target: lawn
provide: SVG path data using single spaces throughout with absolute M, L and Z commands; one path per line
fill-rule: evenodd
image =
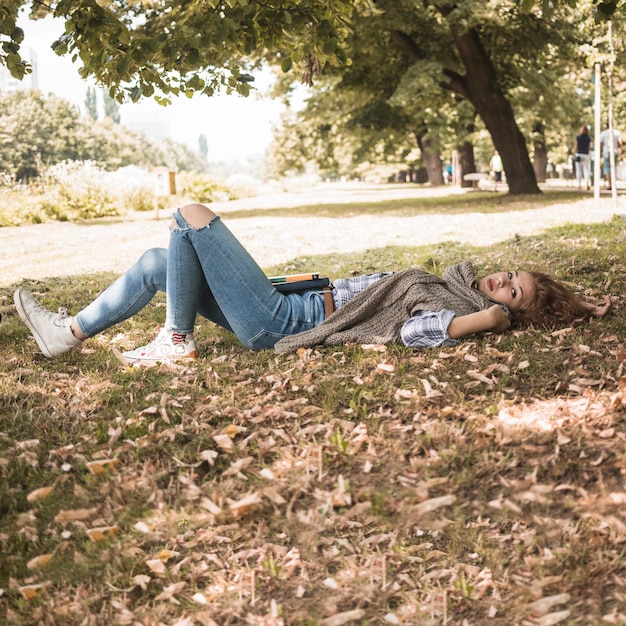
M 196 335 L 202 357 L 194 366 L 124 367 L 112 348 L 126 349 L 152 339 L 165 314 L 162 297 L 138 316 L 84 344 L 83 349 L 53 360 L 44 359 L 10 305 L 10 289 L 3 290 L 0 377 L 0 618 L 13 626 L 37 624 L 63 625 L 362 624 L 477 625 L 626 624 L 626 392 L 623 302 L 626 268 L 625 223 L 618 217 L 607 224 L 561 227 L 535 237 L 521 237 L 486 248 L 451 243 L 419 248 L 390 247 L 349 255 L 295 259 L 287 266 L 295 273 L 312 266 L 335 277 L 382 267 L 420 266 L 436 273 L 465 258 L 472 259 L 479 275 L 498 269 L 545 269 L 590 299 L 613 293 L 614 313 L 606 319 L 559 329 L 536 328 L 471 338 L 455 347 L 416 352 L 396 346 L 353 346 L 305 350 L 287 356 L 245 350 L 228 334 L 199 320 Z M 77 312 L 113 278 L 104 274 L 21 282 L 52 308 L 64 305 Z M 441 201 L 437 210 L 460 210 Z M 287 267 L 275 266 L 267 274 L 281 274 Z

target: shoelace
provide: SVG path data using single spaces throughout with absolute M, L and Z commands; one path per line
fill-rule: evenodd
M 64 307 L 59 307 L 57 314 L 47 309 L 38 302 L 33 308 L 36 313 L 47 321 L 49 321 L 56 324 L 57 322 L 62 320 L 68 317 L 68 310 Z
M 171 340 L 174 345 L 185 343 L 187 335 L 181 333 L 173 332 L 171 335 Z

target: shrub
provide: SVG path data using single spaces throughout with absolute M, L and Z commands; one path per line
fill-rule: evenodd
M 226 186 L 211 179 L 205 175 L 196 173 L 182 172 L 177 177 L 177 192 L 187 198 L 196 202 L 207 203 L 234 199 L 232 192 Z

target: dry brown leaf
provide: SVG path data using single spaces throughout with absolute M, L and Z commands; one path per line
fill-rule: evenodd
M 206 605 L 210 602 L 209 601 L 205 595 L 203 593 L 197 592 L 192 596 L 192 600 L 197 603 L 202 605 Z
M 146 564 L 153 573 L 159 576 L 163 576 L 167 573 L 167 569 L 163 561 L 159 557 L 154 559 L 150 559 L 145 561 Z
M 570 334 L 574 331 L 574 327 L 567 327 L 565 328 L 556 330 L 551 333 L 552 338 L 553 337 L 559 337 L 565 335 Z
M 541 616 L 546 614 L 556 605 L 567 603 L 571 597 L 569 593 L 562 593 L 560 594 L 554 595 L 541 598 L 531 603 L 527 607 L 531 615 L 536 616 Z
M 19 587 L 19 592 L 26 600 L 30 600 L 38 598 L 45 594 L 48 586 L 50 586 L 51 582 L 43 582 L 45 583 L 27 585 Z
M 114 469 L 119 463 L 119 459 L 115 458 L 111 459 L 105 459 L 87 462 L 87 466 L 90 472 L 95 475 L 98 475 L 110 470 Z
M 90 518 L 98 512 L 94 507 L 90 509 L 65 510 L 58 513 L 54 518 L 56 522 L 64 526 L 74 521 L 81 521 Z
M 29 560 L 27 564 L 27 568 L 31 570 L 40 568 L 46 565 L 53 557 L 52 552 L 47 554 L 43 554 L 33 558 L 33 559 Z
M 426 394 L 426 398 L 430 399 L 433 398 L 442 396 L 443 394 L 442 392 L 437 390 L 433 390 L 430 382 L 426 379 L 419 379 L 423 386 Z
M 539 626 L 553 626 L 560 623 L 570 617 L 571 611 L 567 610 L 558 612 L 552 613 L 542 616 L 534 622 Z
M 30 492 L 27 496 L 27 501 L 31 502 L 35 502 L 44 498 L 50 494 L 55 487 L 43 487 Z
M 412 509 L 418 515 L 423 515 L 443 507 L 453 505 L 457 498 L 453 493 L 448 495 L 432 498 L 431 498 L 420 503 Z
M 25 450 L 31 450 L 38 447 L 40 442 L 38 439 L 33 439 L 29 440 L 26 440 L 18 442 L 15 444 L 18 449 Z
M 221 474 L 225 477 L 235 475 L 240 475 L 242 478 L 241 470 L 246 468 L 254 461 L 254 457 L 246 457 L 235 461 L 237 462 L 232 463 L 230 467 Z
M 214 515 L 219 515 L 223 510 L 218 506 L 217 506 L 210 498 L 204 497 L 200 499 L 200 506 Z
M 363 350 L 372 351 L 376 352 L 383 353 L 387 351 L 387 346 L 383 344 L 362 344 L 361 347 Z
M 366 612 L 362 609 L 354 609 L 352 610 L 343 612 L 321 620 L 320 625 L 323 626 L 341 626 L 348 623 L 362 619 Z
M 118 526 L 104 526 L 87 529 L 86 532 L 92 541 L 96 542 L 100 542 L 113 535 L 119 530 Z
M 149 584 L 152 579 L 148 576 L 144 574 L 140 574 L 133 577 L 133 582 L 143 590 L 145 591 L 147 589 L 147 585 Z
M 155 599 L 156 601 L 163 600 L 169 600 L 176 605 L 181 603 L 174 597 L 188 584 L 184 581 L 179 581 L 181 582 L 174 583 L 165 588 Z
M 214 441 L 217 443 L 219 447 L 226 451 L 232 451 L 234 446 L 232 438 L 227 434 L 219 434 L 213 436 Z
M 246 496 L 238 501 L 234 502 L 229 502 L 229 506 L 232 511 L 235 515 L 240 516 L 244 514 L 251 508 L 257 505 L 261 502 L 261 497 L 259 493 L 253 493 Z
M 210 450 L 204 450 L 200 452 L 200 457 L 203 461 L 207 461 L 212 467 L 214 464 L 216 459 L 219 455 L 218 451 Z
M 492 386 L 495 381 L 489 378 L 480 372 L 475 370 L 467 370 L 467 374 L 469 377 Z
M 376 367 L 380 370 L 391 373 L 395 372 L 395 365 L 391 363 L 384 361 L 379 363 L 378 363 Z

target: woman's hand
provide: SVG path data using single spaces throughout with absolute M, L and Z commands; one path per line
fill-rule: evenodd
M 509 329 L 511 325 L 511 321 L 508 315 L 505 311 L 502 306 L 497 304 L 490 307 L 487 311 L 492 315 L 492 325 L 489 330 L 496 332 L 502 332 Z
M 591 316 L 598 317 L 604 317 L 611 310 L 612 304 L 611 297 L 608 295 L 606 295 L 602 304 L 596 304 L 588 302 L 583 303 L 585 307 L 590 313 Z

